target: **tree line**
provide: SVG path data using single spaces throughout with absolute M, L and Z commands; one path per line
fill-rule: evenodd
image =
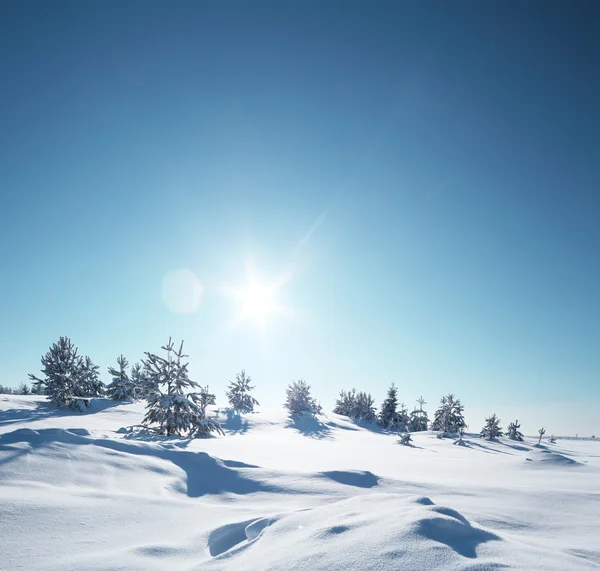
M 130 367 L 127 359 L 122 354 L 116 359 L 117 367 L 107 367 L 112 380 L 106 385 L 100 380 L 99 369 L 88 356 L 81 356 L 69 337 L 60 337 L 41 358 L 43 376 L 28 375 L 33 382 L 31 393 L 44 395 L 58 406 L 65 406 L 82 411 L 90 407 L 90 398 L 103 397 L 113 400 L 146 400 L 146 412 L 142 425 L 146 429 L 164 435 L 206 436 L 212 433 L 223 433 L 222 428 L 214 417 L 207 417 L 207 406 L 216 404 L 216 398 L 207 385 L 203 387 L 189 378 L 187 356 L 183 351 L 183 340 L 177 349 L 171 339 L 162 347 L 163 355 L 147 352 L 141 360 Z M 429 430 L 437 432 L 440 438 L 458 436 L 461 440 L 467 427 L 462 402 L 452 394 L 443 396 L 431 422 L 424 407 L 426 401 L 421 397 L 416 401 L 417 405 L 409 412 L 405 404 L 398 401 L 398 390 L 392 383 L 379 411 L 371 394 L 354 389 L 341 391 L 333 409 L 334 413 L 346 416 L 353 420 L 379 424 L 386 431 L 404 433 L 400 443 L 409 444 L 411 433 Z M 292 414 L 322 414 L 322 407 L 312 395 L 310 385 L 302 379 L 288 384 L 284 406 Z M 252 395 L 251 379 L 243 369 L 228 386 L 226 394 L 230 406 L 239 413 L 252 412 L 259 403 Z M 495 439 L 504 435 L 499 418 L 494 414 L 487 418 L 480 434 L 481 438 Z M 506 436 L 513 440 L 524 440 L 517 420 L 508 425 Z M 21 385 L 19 394 L 29 394 L 28 385 Z M 538 432 L 541 440 L 546 431 L 542 428 Z

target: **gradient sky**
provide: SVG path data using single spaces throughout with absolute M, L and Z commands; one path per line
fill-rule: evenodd
M 600 6 L 596 1 L 434 2 L 272 1 L 4 1 L 0 2 L 0 324 L 0 384 L 17 385 L 40 368 L 39 358 L 60 335 L 67 335 L 105 371 L 122 351 L 132 362 L 173 338 L 185 340 L 193 379 L 214 389 L 221 404 L 226 383 L 243 367 L 252 376 L 261 405 L 281 406 L 288 381 L 304 377 L 329 411 L 340 388 L 372 391 L 379 405 L 390 382 L 397 383 L 401 399 L 411 407 L 422 393 L 431 411 L 444 393 L 453 392 L 464 402 L 470 430 L 479 430 L 485 416 L 497 412 L 505 424 L 518 417 L 528 435 L 541 425 L 558 434 L 600 434 Z M 286 310 L 268 315 L 264 328 L 256 318 L 240 319 L 240 305 L 230 293 L 246 291 L 250 269 L 261 281 L 281 284 L 274 299 Z M 177 277 L 193 275 L 203 292 L 194 309 Z

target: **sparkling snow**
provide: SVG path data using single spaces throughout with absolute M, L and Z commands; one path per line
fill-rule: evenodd
M 540 570 L 600 570 L 600 442 L 567 439 L 539 446 L 536 440 L 490 442 L 468 434 L 461 445 L 428 432 L 414 434 L 411 446 L 399 446 L 397 435 L 384 434 L 373 426 L 362 426 L 334 414 L 293 419 L 282 410 L 265 410 L 240 416 L 224 410 L 219 413 L 226 435 L 205 439 L 157 438 L 127 429 L 142 422 L 144 403 L 122 404 L 95 398 L 88 413 L 59 411 L 40 397 L 0 395 L 0 570 L 234 570 L 413 570 L 434 569 L 479 571 L 503 569 Z

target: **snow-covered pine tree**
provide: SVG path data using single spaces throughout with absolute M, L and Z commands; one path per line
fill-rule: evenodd
M 411 434 L 409 432 L 405 432 L 407 433 L 402 434 L 399 441 L 397 442 L 403 445 L 409 445 L 412 440 Z
M 436 431 L 441 431 L 443 435 L 458 433 L 461 429 L 466 427 L 466 423 L 463 414 L 464 408 L 459 399 L 456 399 L 453 394 L 449 394 L 441 398 L 440 406 L 436 412 L 430 429 Z
M 514 422 L 509 423 L 507 430 L 507 437 L 512 440 L 519 441 L 523 441 L 524 439 L 523 434 L 519 431 L 520 425 L 517 420 Z
M 538 444 L 541 444 L 541 440 L 545 433 L 546 433 L 545 428 L 544 429 L 543 427 L 538 430 L 539 436 L 539 440 Z
M 423 408 L 423 405 L 427 403 L 422 396 L 416 401 L 420 408 L 415 408 L 412 412 L 410 416 L 409 423 L 409 428 L 410 432 L 414 432 L 425 431 L 428 429 L 429 421 L 427 413 Z
M 409 432 L 410 417 L 408 413 L 408 410 L 404 402 L 401 402 L 398 408 L 394 424 L 392 429 L 401 432 Z
M 310 385 L 303 380 L 300 380 L 291 382 L 286 389 L 286 401 L 283 406 L 288 409 L 291 414 L 298 414 L 307 413 L 315 415 L 321 413 L 321 407 L 314 398 L 310 395 Z
M 99 366 L 95 365 L 89 356 L 86 356 L 81 359 L 80 368 L 81 381 L 80 384 L 80 394 L 77 396 L 86 397 L 98 397 L 103 395 L 105 391 L 105 386 L 99 377 Z
M 149 380 L 145 378 L 143 368 L 141 362 L 136 362 L 132 367 L 130 376 L 134 389 L 134 398 L 137 400 L 146 400 L 152 392 L 156 391 L 156 387 Z
M 377 418 L 374 402 L 372 395 L 363 391 L 359 391 L 356 395 L 356 403 L 354 413 L 352 418 L 356 420 L 363 420 L 369 422 L 376 422 Z
M 379 423 L 383 428 L 388 429 L 392 426 L 396 426 L 398 400 L 397 397 L 397 388 L 393 382 L 388 389 L 387 395 L 382 403 L 378 418 Z
M 195 393 L 193 393 L 195 402 L 199 405 L 204 412 L 205 412 L 208 405 L 216 405 L 216 396 L 212 393 L 211 393 L 208 384 L 204 387 L 200 387 L 200 390 Z
M 106 394 L 109 399 L 114 400 L 133 400 L 135 397 L 135 386 L 127 371 L 129 364 L 126 358 L 122 355 L 117 358 L 118 370 L 111 366 L 108 367 L 108 372 L 112 377 L 112 382 L 106 387 Z
M 60 337 L 58 342 L 53 344 L 47 353 L 41 359 L 44 378 L 39 378 L 32 374 L 28 374 L 35 389 L 35 394 L 45 394 L 49 400 L 59 406 L 67 406 L 79 410 L 84 410 L 89 404 L 89 400 L 82 398 L 87 387 L 82 370 L 85 362 L 77 353 L 77 349 L 68 337 Z
M 259 404 L 257 400 L 251 396 L 250 391 L 256 387 L 250 385 L 251 377 L 246 374 L 244 369 L 240 373 L 236 374 L 236 381 L 230 381 L 226 395 L 231 407 L 241 412 L 251 412 L 254 410 L 254 406 Z
M 377 418 L 374 406 L 374 400 L 371 394 L 361 391 L 357 391 L 353 389 L 347 392 L 342 390 L 334 408 L 333 413 L 340 414 L 346 416 L 354 420 L 364 420 L 370 422 L 375 422 Z
M 480 435 L 482 438 L 486 438 L 490 440 L 503 436 L 503 432 L 500 426 L 500 419 L 494 414 L 490 417 L 486 418 L 485 422 L 486 422 L 485 426 L 481 429 Z
M 336 401 L 334 408 L 332 412 L 336 414 L 350 417 L 353 411 L 355 403 L 356 397 L 356 391 L 357 390 L 353 389 L 347 392 L 343 390 L 340 391 L 340 395 Z
M 147 412 L 142 423 L 147 426 L 157 424 L 158 428 L 152 428 L 160 434 L 169 435 L 187 435 L 191 437 L 206 436 L 213 432 L 224 433 L 219 425 L 213 418 L 207 418 L 201 403 L 210 400 L 206 395 L 195 393 L 184 394 L 184 390 L 197 387 L 199 384 L 189 379 L 188 372 L 188 363 L 182 360 L 189 356 L 183 354 L 183 340 L 178 351 L 175 350 L 170 337 L 168 344 L 162 348 L 166 353 L 166 358 L 147 352 L 145 354 L 147 358 L 142 360 L 143 366 L 143 376 L 156 389 L 147 396 Z

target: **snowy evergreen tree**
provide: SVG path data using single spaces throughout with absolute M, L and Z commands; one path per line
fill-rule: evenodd
M 216 398 L 214 394 L 210 392 L 208 384 L 206 387 L 200 387 L 200 390 L 193 394 L 193 398 L 194 400 L 202 410 L 205 413 L 207 406 L 216 404 Z
M 251 412 L 254 410 L 254 406 L 259 404 L 257 400 L 251 396 L 250 391 L 254 389 L 254 386 L 250 386 L 251 377 L 246 374 L 244 369 L 240 373 L 236 374 L 236 381 L 230 382 L 226 395 L 231 407 L 241 412 Z
M 145 400 L 149 397 L 151 393 L 156 391 L 157 387 L 152 384 L 152 382 L 145 378 L 143 368 L 140 362 L 136 362 L 132 367 L 130 376 L 134 389 L 134 398 L 137 400 Z
M 440 406 L 436 412 L 430 429 L 436 431 L 441 431 L 443 435 L 458 433 L 461 429 L 467 427 L 463 415 L 464 408 L 460 402 L 452 393 L 441 398 Z
M 428 417 L 427 412 L 423 410 L 423 405 L 427 403 L 422 396 L 416 401 L 420 408 L 415 408 L 412 412 L 410 416 L 409 423 L 409 430 L 412 432 L 426 431 L 428 429 L 429 421 Z
M 384 428 L 387 429 L 396 425 L 398 400 L 397 399 L 397 389 L 393 382 L 388 389 L 387 395 L 382 404 L 378 417 L 379 424 Z
M 130 379 L 127 371 L 129 364 L 126 358 L 122 355 L 117 358 L 118 370 L 111 366 L 108 367 L 108 371 L 112 378 L 112 382 L 107 386 L 106 393 L 108 398 L 112 400 L 133 400 L 135 397 L 135 386 L 132 380 Z
M 375 422 L 377 418 L 374 406 L 374 400 L 371 394 L 361 391 L 357 391 L 353 389 L 347 392 L 342 390 L 333 410 L 334 413 L 343 415 L 355 420 L 363 420 L 371 422 Z
M 80 386 L 80 394 L 76 396 L 87 397 L 97 397 L 102 396 L 105 392 L 105 386 L 99 377 L 99 367 L 93 363 L 89 356 L 85 356 L 80 363 L 80 373 L 81 377 Z
M 148 352 L 144 353 L 147 358 L 142 360 L 143 368 L 143 377 L 149 382 L 148 386 L 156 388 L 147 396 L 147 412 L 143 421 L 145 426 L 158 425 L 154 430 L 160 434 L 169 435 L 187 435 L 191 437 L 205 436 L 215 432 L 223 434 L 221 427 L 214 419 L 206 417 L 206 412 L 202 405 L 211 401 L 209 393 L 184 393 L 185 389 L 198 388 L 199 384 L 189 379 L 188 372 L 188 363 L 182 361 L 188 356 L 183 354 L 183 340 L 177 352 L 170 337 L 168 344 L 161 348 L 167 353 L 165 358 Z
M 509 423 L 507 430 L 507 437 L 512 440 L 519 441 L 523 441 L 524 439 L 523 434 L 519 431 L 520 425 L 517 421 Z
M 336 400 L 334 408 L 332 412 L 341 415 L 350 417 L 353 413 L 356 397 L 356 391 L 357 390 L 353 389 L 347 392 L 343 390 L 340 391 L 340 396 Z
M 412 440 L 411 434 L 408 432 L 406 433 L 401 435 L 400 440 L 397 442 L 403 445 L 409 445 Z
M 486 418 L 486 422 L 485 426 L 481 429 L 480 435 L 482 438 L 486 438 L 490 440 L 495 439 L 504 435 L 500 426 L 500 419 L 494 414 L 490 417 Z
M 539 436 L 539 440 L 538 444 L 541 444 L 541 440 L 544 435 L 546 432 L 544 428 L 543 427 L 538 430 Z
M 84 398 L 86 391 L 89 387 L 90 377 L 94 373 L 90 369 L 91 361 L 87 362 L 77 355 L 77 349 L 68 337 L 60 337 L 58 342 L 53 344 L 47 353 L 41 359 L 43 367 L 44 378 L 39 378 L 30 373 L 29 377 L 33 382 L 36 394 L 45 394 L 49 400 L 59 406 L 67 406 L 79 410 L 83 410 L 89 405 L 89 401 Z
M 291 414 L 300 414 L 304 413 L 317 414 L 321 414 L 321 407 L 314 398 L 310 395 L 310 386 L 303 380 L 297 380 L 299 381 L 294 381 L 286 388 L 286 402 L 283 406 L 289 410 Z

